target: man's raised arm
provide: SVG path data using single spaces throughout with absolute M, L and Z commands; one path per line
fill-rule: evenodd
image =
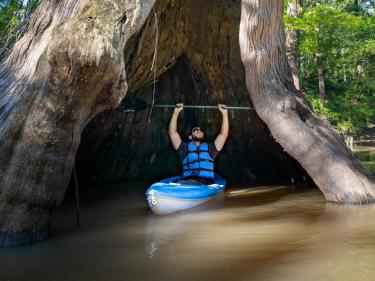
M 217 150 L 220 151 L 221 151 L 225 143 L 228 136 L 229 130 L 228 110 L 224 107 L 226 106 L 222 104 L 219 104 L 219 109 L 222 114 L 222 123 L 221 130 L 219 134 L 215 140 L 215 145 Z
M 182 141 L 180 136 L 178 132 L 177 131 L 177 122 L 179 114 L 183 109 L 183 103 L 177 103 L 175 108 L 171 119 L 169 125 L 168 136 L 169 134 L 170 139 L 175 150 L 177 150 L 179 147 Z

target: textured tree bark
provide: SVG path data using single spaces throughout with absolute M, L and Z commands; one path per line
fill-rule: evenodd
M 296 30 L 290 30 L 286 29 L 286 43 L 287 55 L 288 61 L 295 86 L 297 90 L 300 90 L 299 65 L 299 32 Z M 301 12 L 301 5 L 300 0 L 287 0 L 287 12 L 289 16 L 294 17 L 298 17 Z
M 241 55 L 246 71 L 246 83 L 250 96 L 258 114 L 269 128 L 273 136 L 290 155 L 296 159 L 309 174 L 324 194 L 328 201 L 357 204 L 374 202 L 375 194 L 375 183 L 369 174 L 354 156 L 328 122 L 320 118 L 313 113 L 309 104 L 293 84 L 284 50 L 284 44 L 285 40 L 283 28 L 283 1 L 269 0 L 243 0 L 240 28 L 240 43 Z
M 50 212 L 62 202 L 83 129 L 89 120 L 101 111 L 114 107 L 126 93 L 127 85 L 125 80 L 124 47 L 126 42 L 142 25 L 154 4 L 154 0 L 83 0 L 79 2 L 71 0 L 50 0 L 42 3 L 32 21 L 30 30 L 16 45 L 13 52 L 0 71 L 0 157 L 0 245 L 12 245 L 40 240 L 47 235 Z M 339 137 L 326 122 L 313 115 L 308 104 L 292 84 L 284 52 L 284 36 L 282 32 L 282 3 L 269 0 L 243 0 L 240 37 L 242 59 L 245 66 L 247 87 L 259 115 L 269 127 L 274 137 L 309 173 L 330 201 L 358 203 L 372 202 L 374 197 L 374 182 L 346 148 Z M 189 75 L 189 88 L 171 87 L 168 93 L 173 96 L 175 89 L 197 92 L 199 98 L 195 100 L 206 103 L 212 91 L 219 102 L 224 96 L 234 101 L 240 98 L 235 93 L 223 91 L 241 81 L 235 75 L 241 75 L 240 68 L 232 64 L 236 49 L 228 51 L 226 58 L 217 51 L 223 48 L 230 48 L 231 37 L 224 34 L 232 28 L 224 7 L 214 15 L 224 17 L 219 25 L 211 25 L 218 31 L 208 33 L 216 34 L 218 39 L 206 36 L 204 32 L 194 32 L 207 28 L 198 20 L 208 14 L 198 10 L 199 16 L 188 18 L 187 22 L 194 22 L 197 28 L 192 30 L 184 21 L 177 27 L 186 33 L 192 33 L 188 41 L 173 40 L 167 36 L 164 41 L 172 43 L 168 46 L 173 54 L 166 52 L 161 55 L 157 75 L 161 74 L 178 60 L 183 64 L 180 70 L 183 77 Z M 184 83 L 186 79 L 177 79 L 175 75 L 169 73 L 161 87 Z M 202 51 L 194 49 L 201 40 L 206 40 L 212 47 L 208 56 Z M 163 124 L 159 123 L 154 129 L 137 132 L 150 140 Z M 151 81 L 152 73 L 141 70 L 144 65 L 134 63 L 134 67 L 138 67 L 144 82 Z M 135 92 L 141 92 L 143 85 L 136 76 L 129 78 Z M 245 145 L 256 140 L 243 133 L 237 146 Z M 191 7 L 182 5 L 182 1 L 170 1 L 182 14 Z M 177 14 L 161 14 L 160 18 L 173 17 Z M 127 59 L 139 58 L 132 52 Z M 251 117 L 247 117 L 248 124 L 253 125 Z M 191 101 L 191 96 L 186 94 L 186 102 Z M 206 45 L 200 43 L 199 48 L 207 49 Z M 131 148 L 133 140 L 130 136 L 128 140 Z M 150 162 L 158 158 L 153 153 Z M 132 157 L 138 152 L 134 146 L 133 152 Z M 323 169 L 317 162 L 325 165 Z M 142 52 L 142 48 L 134 50 Z M 131 122 L 125 125 L 133 126 Z
M 97 1 L 54 0 L 42 2 L 31 21 L 29 31 L 15 46 L 10 56 L 0 70 L 0 112 L 1 116 L 0 131 L 0 245 L 13 245 L 35 241 L 45 238 L 48 233 L 48 229 L 50 213 L 63 199 L 72 169 L 82 130 L 90 119 L 103 110 L 116 106 L 125 94 L 127 89 L 123 53 L 124 46 L 130 36 L 141 27 L 154 4 L 154 0 L 113 0 Z

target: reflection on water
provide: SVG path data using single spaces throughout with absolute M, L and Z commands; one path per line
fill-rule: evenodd
M 330 281 L 375 280 L 375 274 L 375 206 L 343 206 L 326 203 L 319 191 L 296 186 L 277 186 L 252 188 L 230 188 L 222 199 L 192 211 L 168 216 L 155 216 L 150 213 L 142 192 L 123 191 L 114 198 L 82 205 L 82 227 L 79 231 L 74 228 L 74 210 L 66 209 L 55 215 L 54 237 L 42 243 L 22 247 L 3 249 L 0 253 L 0 280 L 190 280 L 288 280 L 325 280 Z
M 225 200 L 225 195 L 219 196 L 203 205 L 197 207 L 191 210 L 172 215 L 162 216 L 150 215 L 146 221 L 146 250 L 151 258 L 157 255 L 158 250 L 164 245 L 179 239 L 197 223 L 211 213 L 204 211 L 208 209 L 212 211 L 218 207 L 222 207 Z

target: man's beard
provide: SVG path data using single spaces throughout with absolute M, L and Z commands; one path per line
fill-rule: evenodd
M 199 141 L 200 142 L 204 141 L 204 135 L 203 137 L 193 136 L 192 135 L 192 140 L 195 141 Z

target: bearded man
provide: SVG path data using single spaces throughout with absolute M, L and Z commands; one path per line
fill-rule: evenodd
M 214 177 L 214 160 L 218 154 L 223 148 L 229 133 L 229 128 L 228 111 L 223 104 L 219 104 L 219 109 L 222 115 L 222 123 L 221 130 L 214 142 L 208 143 L 205 142 L 203 129 L 198 126 L 192 128 L 189 136 L 190 142 L 188 143 L 182 141 L 177 129 L 177 122 L 179 114 L 183 109 L 183 103 L 178 103 L 175 108 L 171 120 L 170 120 L 168 133 L 174 149 L 179 152 L 183 167 L 182 180 L 185 182 L 209 184 L 213 183 Z

